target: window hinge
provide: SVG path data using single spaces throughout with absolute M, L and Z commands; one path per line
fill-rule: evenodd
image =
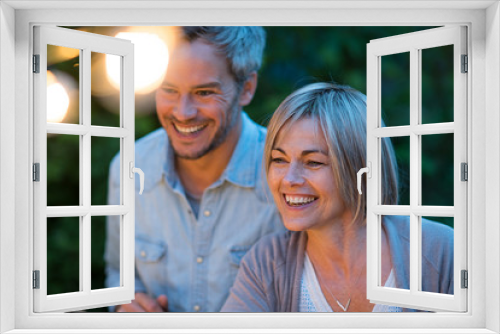
M 34 270 L 33 273 L 33 289 L 40 289 L 40 271 L 38 270 Z
M 461 73 L 468 73 L 468 56 L 466 55 L 461 55 Z
M 33 57 L 33 73 L 40 73 L 40 55 L 36 54 L 34 54 Z
M 33 181 L 38 182 L 40 181 L 40 164 L 38 163 L 34 163 L 33 166 Z
M 461 270 L 461 288 L 464 289 L 468 288 L 468 271 L 466 270 Z
M 468 164 L 466 163 L 461 163 L 461 181 L 468 181 Z

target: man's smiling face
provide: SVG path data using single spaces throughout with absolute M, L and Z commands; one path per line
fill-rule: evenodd
M 226 59 L 211 45 L 197 40 L 192 42 L 180 42 L 170 56 L 168 68 L 163 84 L 156 92 L 156 104 L 158 117 L 168 136 L 175 153 L 178 157 L 188 159 L 197 159 L 205 155 L 221 145 L 232 131 L 237 131 L 236 126 L 241 110 L 237 85 L 229 70 Z

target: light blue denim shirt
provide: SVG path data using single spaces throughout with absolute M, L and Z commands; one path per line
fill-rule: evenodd
M 246 114 L 242 113 L 242 132 L 229 164 L 219 179 L 204 191 L 201 201 L 198 220 L 193 214 L 182 185 L 174 169 L 173 154 L 166 133 L 162 127 L 136 142 L 135 165 L 145 172 L 144 193 L 138 195 L 139 185 L 137 180 L 135 202 L 135 220 L 136 242 L 135 246 L 136 292 L 144 292 L 153 297 L 163 294 L 167 295 L 169 311 L 180 312 L 218 312 L 229 295 L 229 290 L 233 283 L 242 257 L 263 235 L 285 230 L 268 189 L 262 166 L 262 159 L 266 130 L 252 121 Z M 107 273 L 106 287 L 119 286 L 119 228 L 118 217 L 108 217 L 106 252 Z M 116 157 L 110 166 L 108 204 L 116 204 L 119 200 L 119 161 Z

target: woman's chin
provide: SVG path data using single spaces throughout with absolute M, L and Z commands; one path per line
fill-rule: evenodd
M 304 231 L 308 229 L 309 228 L 309 224 L 305 223 L 306 222 L 291 221 L 284 220 L 284 225 L 288 230 L 292 231 L 296 231 L 296 232 L 300 231 Z

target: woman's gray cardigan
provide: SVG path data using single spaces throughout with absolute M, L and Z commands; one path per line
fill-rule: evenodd
M 297 312 L 307 236 L 305 232 L 288 232 L 266 236 L 254 246 L 244 257 L 228 299 L 222 308 L 221 312 Z M 422 270 L 423 274 L 422 283 L 422 291 L 453 294 L 454 281 L 453 276 L 453 229 L 441 224 L 422 219 Z M 385 216 L 383 224 L 388 237 L 392 264 L 398 288 L 409 289 L 409 255 L 410 247 L 409 234 L 410 226 L 408 217 L 398 216 Z M 404 311 L 414 311 L 409 308 Z

